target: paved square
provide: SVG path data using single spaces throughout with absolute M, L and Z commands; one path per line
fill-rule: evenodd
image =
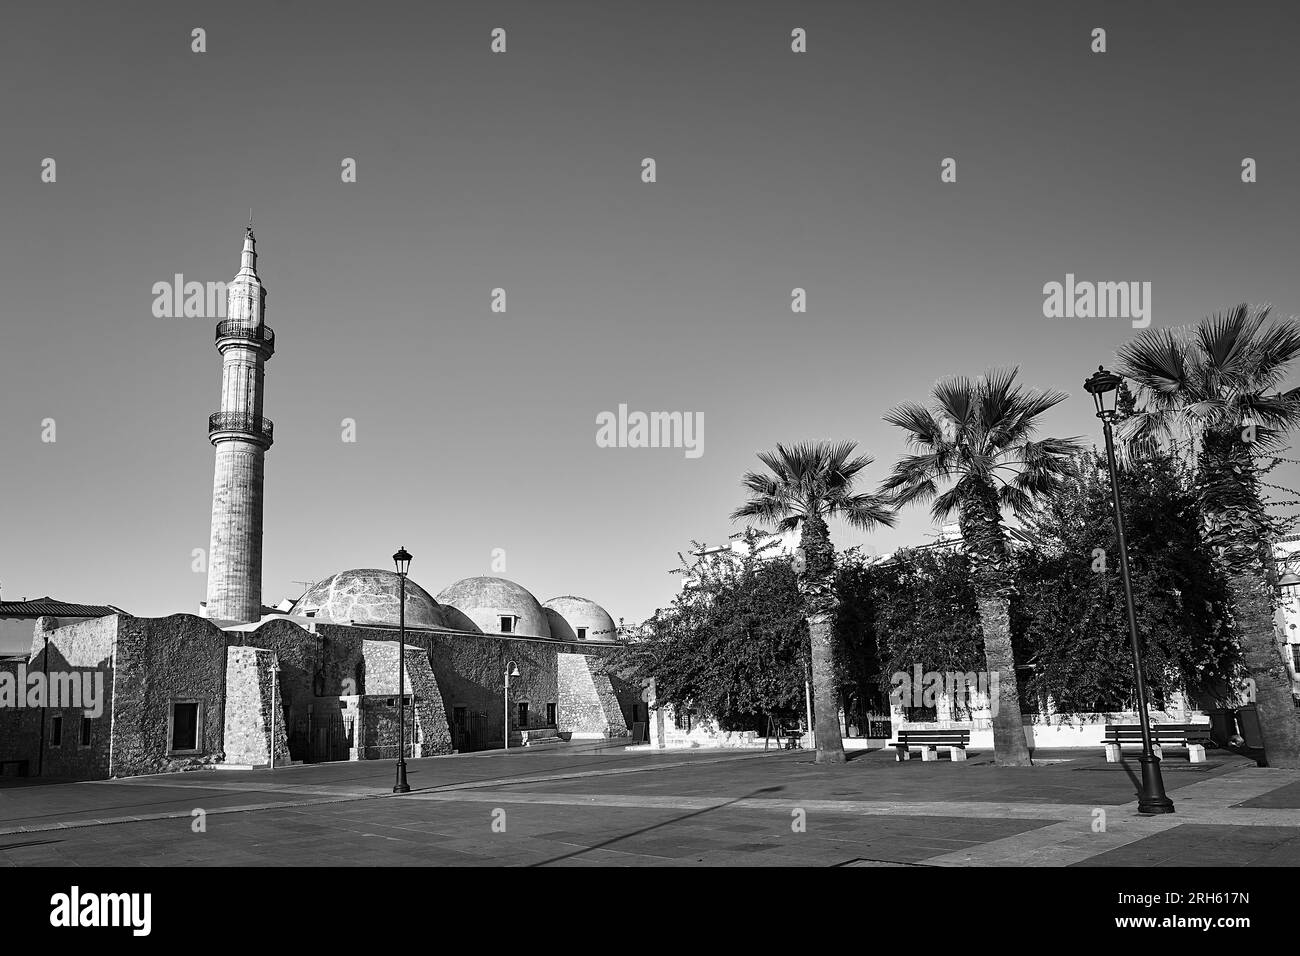
M 82 783 L 13 782 L 0 790 L 0 866 L 560 865 L 913 866 L 1013 865 L 1172 866 L 1300 865 L 1300 772 L 1266 770 L 1221 750 L 1202 766 L 1166 764 L 1165 780 L 1178 812 L 1161 818 L 1136 814 L 1136 765 L 1106 764 L 1099 753 L 1039 753 L 1044 763 L 1033 768 L 997 768 L 990 753 L 973 753 L 966 762 L 896 763 L 887 752 L 860 753 L 843 766 L 818 767 L 807 752 L 629 751 L 606 744 L 567 745 L 416 760 L 408 764 L 412 794 L 393 796 L 391 762 L 336 763 L 247 772 L 209 771 Z

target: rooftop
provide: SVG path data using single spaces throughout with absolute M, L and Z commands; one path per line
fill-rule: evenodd
M 57 600 L 49 596 L 29 600 L 24 598 L 18 601 L 0 601 L 0 617 L 29 617 L 34 618 L 46 615 L 58 617 L 99 617 L 122 613 L 127 613 L 123 609 L 109 605 L 88 605 L 71 603 Z

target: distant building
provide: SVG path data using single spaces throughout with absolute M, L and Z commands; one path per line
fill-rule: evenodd
M 47 596 L 29 600 L 25 598 L 17 601 L 0 601 L 0 657 L 15 655 L 25 655 L 30 651 L 34 626 L 37 619 L 41 617 L 55 618 L 60 625 L 122 613 L 122 609 L 111 605 L 88 605 L 65 602 Z
M 788 558 L 795 553 L 799 545 L 800 537 L 799 528 L 777 533 L 758 531 L 758 545 L 762 545 L 772 541 L 773 545 L 763 556 L 769 560 Z M 711 546 L 707 544 L 689 552 L 691 558 L 700 559 L 730 553 L 739 556 L 746 554 L 747 546 L 743 533 L 735 533 L 730 536 L 727 544 Z M 693 574 L 683 574 L 681 589 L 686 590 L 696 587 L 700 584 L 699 578 Z

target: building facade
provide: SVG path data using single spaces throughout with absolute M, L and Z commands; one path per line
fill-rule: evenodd
M 612 668 L 619 639 L 610 614 L 590 599 L 565 595 L 542 604 L 522 586 L 500 577 L 475 577 L 456 582 L 435 598 L 413 581 L 404 583 L 393 571 L 352 568 L 311 586 L 297 601 L 273 609 L 262 606 L 264 455 L 273 442 L 273 428 L 263 413 L 264 365 L 275 352 L 275 334 L 264 324 L 266 292 L 259 275 L 251 220 L 244 238 L 239 272 L 228 286 L 227 318 L 216 324 L 216 346 L 222 358 L 221 406 L 208 420 L 215 459 L 206 601 L 198 613 L 139 619 L 112 607 L 90 609 L 38 602 L 4 619 L 5 633 L 22 652 L 0 661 L 0 769 L 65 778 L 118 777 L 225 765 L 255 767 L 288 762 L 395 758 L 402 747 L 412 758 L 559 739 L 625 737 L 641 698 Z M 405 642 L 399 642 L 399 611 L 404 610 Z M 398 687 L 400 652 L 406 683 Z

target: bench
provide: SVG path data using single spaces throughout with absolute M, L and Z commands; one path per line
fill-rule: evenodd
M 0 775 L 4 775 L 6 765 L 14 765 L 17 777 L 28 777 L 29 760 L 25 759 L 6 759 L 0 761 Z
M 909 760 L 911 749 L 917 749 L 921 751 L 923 761 L 938 760 L 938 748 L 949 748 L 952 761 L 964 761 L 966 757 L 966 748 L 969 744 L 970 730 L 914 730 L 898 732 L 897 741 L 888 745 L 896 748 L 898 761 Z
M 781 738 L 785 738 L 785 743 L 782 749 L 789 750 L 798 749 L 802 749 L 802 740 L 804 733 L 801 724 L 792 724 L 790 725 L 782 725 L 777 728 L 777 738 L 779 743 Z
M 1197 763 L 1206 761 L 1205 746 L 1210 740 L 1210 724 L 1156 724 L 1151 727 L 1152 750 L 1157 759 L 1163 759 L 1163 745 L 1186 747 L 1190 763 Z M 1141 725 L 1122 724 L 1118 725 L 1107 724 L 1103 740 L 1107 762 L 1118 762 L 1121 758 L 1121 747 L 1126 746 L 1142 746 Z

